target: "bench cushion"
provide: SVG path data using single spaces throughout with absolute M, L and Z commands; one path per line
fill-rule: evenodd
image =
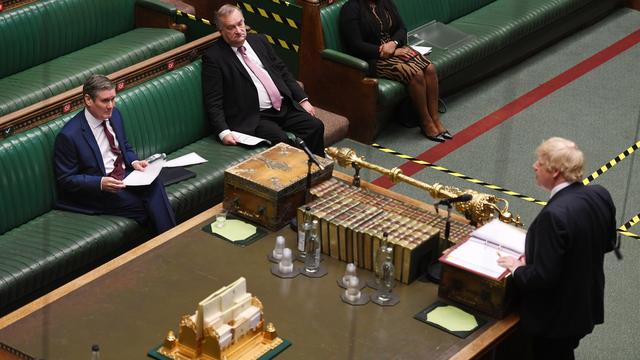
M 36 2 L 5 13 L 0 13 L 0 43 L 4 49 L 0 53 L 0 78 L 16 73 L 125 32 L 132 30 L 134 26 L 134 8 L 136 0 L 45 0 Z
M 171 29 L 149 28 L 137 28 L 63 56 L 12 75 L 0 79 L 0 115 L 4 115 L 48 98 L 81 85 L 90 74 L 109 74 L 184 44 L 185 40 L 184 34 Z

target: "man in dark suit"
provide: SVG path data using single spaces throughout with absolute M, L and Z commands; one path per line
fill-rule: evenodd
M 532 223 L 527 233 L 524 258 L 500 257 L 498 263 L 511 271 L 515 285 L 521 296 L 520 311 L 522 329 L 532 335 L 534 355 L 536 359 L 573 359 L 575 350 L 581 338 L 593 331 L 594 325 L 604 322 L 604 284 L 605 278 L 603 268 L 604 254 L 612 250 L 616 238 L 615 207 L 608 191 L 599 185 L 583 186 L 582 181 L 584 157 L 574 142 L 556 137 L 543 142 L 537 149 L 537 160 L 533 166 L 538 184 L 551 192 L 551 198 Z
M 116 92 L 114 83 L 103 75 L 93 75 L 84 83 L 83 90 L 85 109 L 74 116 L 61 130 L 56 138 L 54 152 L 54 164 L 58 188 L 58 196 L 57 207 L 66 210 L 91 214 L 109 214 L 130 218 L 144 225 L 150 221 L 157 233 L 161 233 L 175 225 L 174 213 L 168 200 L 163 185 L 156 180 L 147 186 L 124 187 L 123 178 L 133 170 L 143 171 L 148 165 L 147 160 L 140 160 L 125 135 L 121 114 L 115 107 Z
M 289 142 L 286 132 L 290 132 L 303 139 L 312 152 L 319 155 L 324 155 L 324 127 L 322 122 L 315 117 L 315 111 L 303 90 L 263 36 L 254 34 L 247 35 L 243 15 L 239 8 L 232 5 L 223 5 L 216 14 L 216 23 L 223 39 L 215 42 L 205 53 L 203 57 L 202 78 L 205 107 L 214 131 L 225 145 L 235 145 L 237 140 L 231 130 L 267 139 L 274 144 L 280 142 Z

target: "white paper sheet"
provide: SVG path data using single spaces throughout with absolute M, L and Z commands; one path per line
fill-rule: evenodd
M 139 171 L 135 170 L 130 173 L 124 180 L 124 184 L 127 186 L 141 186 L 148 185 L 156 179 L 165 163 L 165 160 L 159 159 L 149 164 L 143 171 Z
M 272 144 L 268 140 L 250 135 L 242 133 L 236 131 L 232 131 L 232 133 L 235 137 L 237 142 L 238 142 L 245 145 L 253 146 L 258 144 L 262 142 L 266 142 L 268 144 Z
M 520 254 L 524 254 L 526 233 L 523 229 L 518 228 L 512 225 L 507 224 L 497 219 L 495 219 L 475 230 L 472 235 L 480 239 L 488 241 L 506 248 L 509 248 Z
M 191 152 L 191 153 L 181 156 L 175 159 L 170 160 L 165 162 L 164 167 L 176 167 L 185 166 L 203 163 L 209 161 L 199 156 L 196 152 Z
M 420 46 L 413 45 L 411 47 L 423 55 L 427 55 L 432 52 L 432 47 Z
M 501 256 L 509 256 L 518 257 L 521 255 L 507 249 L 495 247 L 487 244 L 482 240 L 472 237 L 449 253 L 446 257 L 446 261 L 460 266 L 464 268 L 488 276 L 497 280 L 507 270 L 497 264 L 497 259 Z

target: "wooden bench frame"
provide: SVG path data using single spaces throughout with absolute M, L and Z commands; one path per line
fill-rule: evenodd
M 369 104 L 377 104 L 378 90 L 378 83 L 377 79 L 365 76 L 363 72 L 339 63 L 323 59 L 320 54 L 324 47 L 324 39 L 320 16 L 320 8 L 324 6 L 327 1 L 311 0 L 299 0 L 303 7 L 303 12 L 301 36 L 301 45 L 299 53 L 299 78 L 305 85 L 308 95 L 314 104 L 332 112 L 345 116 L 350 120 L 349 137 L 355 140 L 368 144 L 372 143 L 378 131 L 376 116 L 380 109 Z

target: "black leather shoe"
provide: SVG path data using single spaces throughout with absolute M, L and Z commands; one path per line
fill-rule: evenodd
M 454 136 L 447 130 L 446 130 L 440 134 L 439 135 L 443 138 L 447 140 L 450 140 L 454 138 Z

